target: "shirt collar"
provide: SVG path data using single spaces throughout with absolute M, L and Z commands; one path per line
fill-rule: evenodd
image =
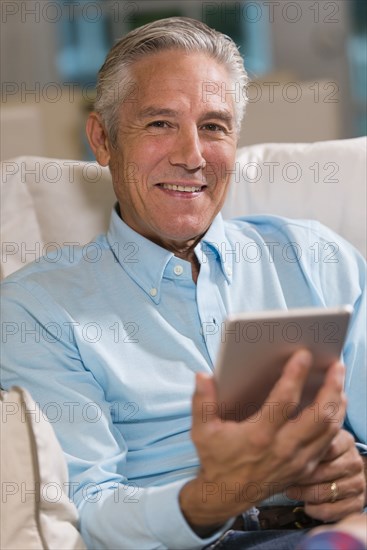
M 211 225 L 206 233 L 195 249 L 195 251 L 200 263 L 206 262 L 214 258 L 220 261 L 222 271 L 228 283 L 231 285 L 233 269 L 233 264 L 235 252 L 233 249 L 226 236 L 224 222 L 221 214 L 219 213 L 214 219 Z
M 159 303 L 161 294 L 161 282 L 167 265 L 174 256 L 172 252 L 166 250 L 138 233 L 131 228 L 119 217 L 118 204 L 116 204 L 112 212 L 110 224 L 107 234 L 107 239 L 117 261 L 128 275 L 138 284 L 155 303 Z M 229 245 L 225 236 L 224 225 L 221 215 L 218 214 L 205 235 L 194 250 L 200 263 L 208 262 L 219 259 L 223 273 L 227 281 L 231 282 L 233 254 L 228 249 Z
M 173 257 L 173 253 L 157 245 L 153 242 L 147 239 L 132 229 L 120 218 L 118 211 L 118 204 L 116 204 L 112 212 L 110 224 L 107 235 L 107 239 L 117 261 L 125 271 L 147 294 L 155 303 L 159 303 L 160 297 L 161 282 L 164 271 L 169 260 Z

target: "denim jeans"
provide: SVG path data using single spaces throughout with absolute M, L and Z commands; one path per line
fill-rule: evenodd
M 298 545 L 308 530 L 261 530 L 260 524 L 258 519 L 259 511 L 255 506 L 243 514 L 243 523 L 244 531 L 230 530 L 223 534 L 223 536 L 214 543 L 206 547 L 207 550 L 295 550 Z
M 301 541 L 307 531 L 305 530 L 275 530 L 253 531 L 240 531 L 228 530 L 218 541 L 207 547 L 207 550 L 296 550 L 297 546 Z

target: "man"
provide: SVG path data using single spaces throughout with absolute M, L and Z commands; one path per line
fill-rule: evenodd
M 256 506 L 266 499 L 271 506 L 287 497 L 305 501 L 308 515 L 322 521 L 335 521 L 364 507 L 365 495 L 363 464 L 351 434 L 339 428 L 346 412 L 346 424 L 366 451 L 362 380 L 363 376 L 362 259 L 341 239 L 338 264 L 314 264 L 305 255 L 298 263 L 286 263 L 276 252 L 259 263 L 233 262 L 225 251 L 254 241 L 265 250 L 268 240 L 282 245 L 295 241 L 306 250 L 309 243 L 337 238 L 318 224 L 263 217 L 224 223 L 218 213 L 224 201 L 234 160 L 243 107 L 229 91 L 240 85 L 242 98 L 247 78 L 239 52 L 231 40 L 195 20 L 174 18 L 147 25 L 130 33 L 114 46 L 100 72 L 96 108 L 87 123 L 87 134 L 99 164 L 110 167 L 118 203 L 112 215 L 109 233 L 96 239 L 102 256 L 93 264 L 76 251 L 72 262 L 64 256 L 57 265 L 42 261 L 16 273 L 4 283 L 3 319 L 26 326 L 24 334 L 9 340 L 3 361 L 4 385 L 21 384 L 28 388 L 44 410 L 56 403 L 60 413 L 54 426 L 68 460 L 73 498 L 79 507 L 82 534 L 89 548 L 201 548 L 216 542 L 232 525 L 235 518 L 244 514 L 244 533 L 230 532 L 220 542 L 221 547 L 267 548 L 292 548 L 302 533 L 289 530 L 250 532 L 258 527 Z M 206 335 L 207 323 L 221 325 L 228 313 L 309 305 L 329 306 L 352 302 L 355 313 L 344 357 L 348 369 L 344 382 L 350 401 L 347 411 L 343 390 L 344 368 L 338 363 L 331 365 L 314 407 L 303 412 L 296 422 L 282 414 L 285 405 L 298 402 L 313 357 L 304 349 L 292 356 L 267 401 L 279 404 L 271 418 L 265 406 L 258 422 L 223 422 L 214 414 L 203 419 L 204 406 L 217 400 L 212 374 L 221 334 Z

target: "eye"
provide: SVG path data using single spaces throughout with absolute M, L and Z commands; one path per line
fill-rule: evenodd
M 156 121 L 150 122 L 148 125 L 148 127 L 159 128 L 168 128 L 169 126 L 168 122 L 162 120 L 158 120 Z
M 226 128 L 222 126 L 215 123 L 207 123 L 209 124 L 205 124 L 202 128 L 211 132 L 218 132 L 227 133 L 227 132 Z

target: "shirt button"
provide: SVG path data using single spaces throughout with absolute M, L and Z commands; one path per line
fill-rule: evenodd
M 150 290 L 150 294 L 153 298 L 154 297 L 156 296 L 158 292 L 156 288 L 151 288 Z
M 180 275 L 182 274 L 184 270 L 182 266 L 180 265 L 176 265 L 173 270 L 175 274 L 179 276 Z
M 227 275 L 230 276 L 232 275 L 232 270 L 231 268 L 227 266 L 225 269 Z

